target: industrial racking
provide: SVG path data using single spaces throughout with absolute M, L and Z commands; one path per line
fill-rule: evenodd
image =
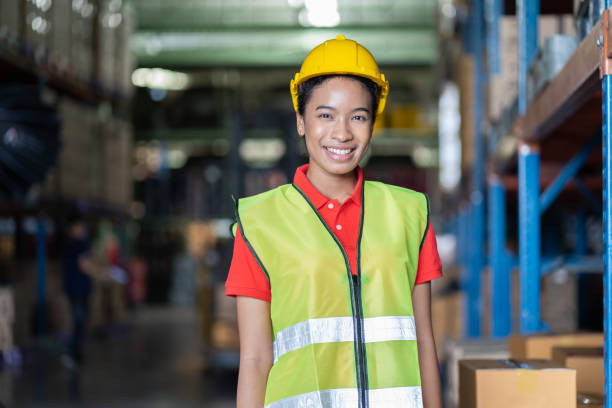
M 5 85 L 15 83 L 31 84 L 45 90 L 56 106 L 61 98 L 67 97 L 90 108 L 118 118 L 128 118 L 131 101 L 131 87 L 124 84 L 106 83 L 101 80 L 102 59 L 107 58 L 106 66 L 114 67 L 117 62 L 93 47 L 108 37 L 118 35 L 114 32 L 104 33 L 101 21 L 103 8 L 108 3 L 102 0 L 95 2 L 98 7 L 94 18 L 84 19 L 77 24 L 88 23 L 92 32 L 97 29 L 96 44 L 92 41 L 89 48 L 84 48 L 92 63 L 100 64 L 86 78 L 79 76 L 73 66 L 71 70 L 62 69 L 51 56 L 52 52 L 67 52 L 79 42 L 70 38 L 76 31 L 76 23 L 67 32 L 64 27 L 71 27 L 70 13 L 79 11 L 69 2 L 60 2 L 41 5 L 23 1 L 0 2 L 0 7 L 7 16 L 13 11 L 15 21 L 11 21 L 11 29 L 7 32 L 6 19 L 0 25 L 0 84 Z M 37 203 L 9 202 L 0 202 L 0 216 L 17 219 L 15 236 L 22 234 L 21 221 L 28 216 L 36 220 L 35 246 L 36 260 L 36 332 L 45 332 L 45 306 L 47 299 L 47 264 L 49 240 L 49 216 L 62 220 L 68 207 L 75 205 L 76 199 L 64 196 L 58 192 L 47 194 L 43 193 Z M 68 37 L 68 42 L 57 41 L 47 30 L 32 34 L 33 24 L 27 24 L 28 14 L 35 8 L 45 9 L 44 19 L 58 18 L 53 24 L 61 28 Z M 127 209 L 106 200 L 93 199 L 87 203 L 88 216 L 101 217 L 105 216 L 123 220 L 127 219 Z M 123 18 L 121 35 L 130 36 L 131 19 Z M 44 44 L 45 53 L 34 52 Z M 129 11 L 124 6 L 121 11 L 126 18 Z M 116 46 L 122 51 L 126 47 Z M 33 41 L 34 36 L 41 42 Z M 84 61 L 77 61 L 77 66 Z
M 516 13 L 519 27 L 518 46 L 518 115 L 512 127 L 518 141 L 511 151 L 499 154 L 496 144 L 496 128 L 487 125 L 484 115 L 484 88 L 488 77 L 499 73 L 499 19 L 503 12 L 502 0 L 471 0 L 462 33 L 463 49 L 474 58 L 474 130 L 474 159 L 471 170 L 468 203 L 463 205 L 449 224 L 457 236 L 459 244 L 459 261 L 462 266 L 462 288 L 466 294 L 465 319 L 465 334 L 469 339 L 481 336 L 481 275 L 486 264 L 490 267 L 491 337 L 505 337 L 512 332 L 511 280 L 513 267 L 518 265 L 519 298 L 518 317 L 520 334 L 527 334 L 547 330 L 540 317 L 540 278 L 556 265 L 563 264 L 569 270 L 579 272 L 603 270 L 604 366 L 605 407 L 612 407 L 612 87 L 612 23 L 610 17 L 612 0 L 601 0 L 603 12 L 558 74 L 529 102 L 527 92 L 527 74 L 538 48 L 538 18 L 540 11 L 540 0 L 516 0 Z M 584 256 L 584 250 L 577 250 L 571 255 L 562 255 L 553 260 L 543 258 L 541 251 L 541 216 L 566 189 L 579 193 L 592 208 L 601 208 L 603 229 L 603 261 Z M 507 226 L 506 191 L 516 192 L 518 197 L 518 256 L 511 255 L 506 246 Z M 601 166 L 602 174 L 583 180 L 578 174 L 585 164 Z M 550 163 L 564 161 L 554 176 L 540 170 Z M 590 190 L 603 190 L 601 203 Z M 601 142 L 602 146 L 601 162 L 594 152 Z M 488 156 L 483 147 L 488 136 L 489 142 Z M 487 252 L 485 254 L 485 238 L 488 229 Z M 485 211 L 485 190 L 487 194 L 487 211 Z

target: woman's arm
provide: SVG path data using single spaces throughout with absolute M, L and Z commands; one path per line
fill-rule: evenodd
M 240 338 L 240 363 L 237 396 L 237 408 L 259 408 L 263 407 L 268 374 L 273 362 L 272 339 L 270 317 L 270 303 L 259 299 L 241 296 L 237 296 L 238 325 Z
M 442 408 L 442 400 L 441 385 L 437 355 L 433 335 L 431 319 L 431 283 L 427 282 L 415 286 L 413 290 L 412 298 L 417 338 L 418 352 L 424 407 L 427 408 Z

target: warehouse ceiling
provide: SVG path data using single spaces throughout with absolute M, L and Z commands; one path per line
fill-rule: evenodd
M 300 64 L 306 53 L 316 45 L 340 33 L 363 44 L 372 51 L 381 65 L 424 66 L 433 64 L 438 60 L 437 17 L 438 1 L 432 0 L 176 0 L 132 0 L 131 4 L 136 12 L 137 24 L 133 45 L 140 66 L 157 66 L 190 68 L 229 67 L 295 66 Z

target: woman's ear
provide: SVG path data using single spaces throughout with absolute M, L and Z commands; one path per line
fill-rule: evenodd
M 299 135 L 299 136 L 303 137 L 305 134 L 305 130 L 304 119 L 302 115 L 298 112 L 296 112 L 296 121 L 297 131 Z

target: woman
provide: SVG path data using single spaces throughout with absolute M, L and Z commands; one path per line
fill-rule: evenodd
M 430 281 L 442 274 L 429 217 L 429 206 L 425 195 L 402 188 L 364 180 L 358 164 L 368 150 L 376 115 L 382 113 L 388 92 L 388 84 L 370 53 L 356 42 L 339 36 L 318 46 L 309 53 L 290 85 L 299 136 L 305 137 L 310 163 L 297 169 L 292 183 L 255 196 L 239 200 L 236 207 L 235 248 L 226 287 L 226 295 L 237 297 L 241 355 L 237 399 L 237 407 L 442 407 L 440 380 L 430 318 Z

